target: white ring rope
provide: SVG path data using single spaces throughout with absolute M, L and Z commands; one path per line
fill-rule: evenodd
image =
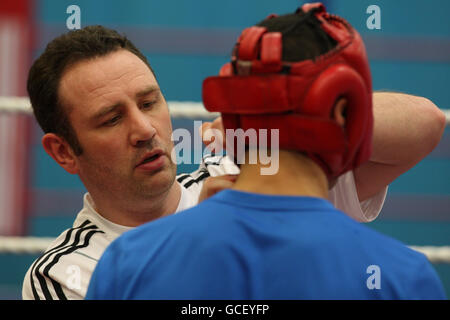
M 34 237 L 14 237 L 0 236 L 0 254 L 8 253 L 11 254 L 39 254 L 44 252 L 54 240 L 54 238 Z M 410 246 L 410 248 L 422 253 L 433 263 L 450 263 L 450 246 Z
M 211 113 L 206 111 L 202 103 L 198 102 L 185 102 L 169 101 L 168 104 L 170 110 L 171 116 L 179 118 L 199 119 L 202 118 L 214 119 L 219 116 L 219 113 Z M 0 112 L 10 112 L 32 114 L 31 106 L 28 97 L 0 97 Z M 450 110 L 441 109 L 445 115 L 446 119 L 446 125 L 450 126 Z
M 411 249 L 418 251 L 422 253 L 426 256 L 427 256 L 428 260 L 433 263 L 450 263 L 450 246 L 410 246 Z
M 218 117 L 220 113 L 210 113 L 204 108 L 202 103 L 194 102 L 185 102 L 169 101 L 168 104 L 170 112 L 172 117 L 180 118 L 199 119 L 214 119 Z M 0 97 L 0 112 L 6 112 L 32 114 L 32 109 L 28 97 Z
M 449 126 L 450 126 L 450 110 L 448 109 L 441 109 L 441 111 L 445 114 L 446 120 L 446 125 Z
M 20 237 L 4 236 L 0 236 L 0 253 L 28 254 L 34 254 L 43 253 L 55 239 L 48 237 Z

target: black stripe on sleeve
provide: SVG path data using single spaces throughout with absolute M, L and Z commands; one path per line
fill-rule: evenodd
M 216 155 L 212 154 L 204 156 L 202 160 L 206 167 L 209 165 L 220 165 L 222 160 L 223 160 L 224 156 L 220 156 L 220 157 Z M 215 158 L 217 159 L 214 159 Z
M 69 241 L 71 237 L 72 232 L 73 232 L 78 229 L 80 229 L 90 224 L 90 220 L 86 220 L 78 227 L 69 229 L 66 234 L 64 241 L 57 246 L 51 249 L 46 252 L 33 263 L 30 273 L 30 279 L 32 291 L 34 296 L 35 300 L 40 300 L 40 298 L 35 287 L 35 282 L 33 278 L 33 273 L 34 275 L 36 267 L 39 263 L 39 265 L 38 269 L 41 265 L 40 263 L 42 259 L 45 259 L 44 263 L 47 259 L 48 259 L 49 255 L 65 246 Z
M 178 182 L 180 183 L 186 179 L 192 176 L 189 174 L 182 174 L 184 175 L 180 175 L 177 179 Z
M 44 268 L 43 273 L 45 277 L 49 278 L 57 295 L 59 299 L 64 300 L 68 300 L 64 293 L 62 289 L 61 284 L 50 277 L 49 273 L 50 269 L 57 263 L 62 256 L 67 255 L 77 250 L 88 246 L 91 237 L 96 233 L 103 233 L 103 231 L 98 230 L 92 230 L 86 233 L 83 244 L 79 245 L 74 245 L 70 247 L 66 250 L 57 254 L 53 259 L 51 263 L 50 263 Z M 85 228 L 85 230 L 87 229 L 89 228 Z
M 43 293 L 46 300 L 53 300 L 54 298 L 51 294 L 48 287 L 47 282 L 40 269 L 44 264 L 45 263 L 51 258 L 52 254 L 63 250 L 77 244 L 80 241 L 81 235 L 86 229 L 89 230 L 93 228 L 96 228 L 96 226 L 92 225 L 85 227 L 78 230 L 75 234 L 75 236 L 73 242 L 69 245 L 61 247 L 57 250 L 55 250 L 50 254 L 47 255 L 36 268 L 35 271 L 35 275 L 41 287 Z
M 198 177 L 197 178 L 190 181 L 183 185 L 185 188 L 189 188 L 193 183 L 198 183 L 204 179 L 205 179 L 210 176 L 209 172 L 205 171 L 203 171 L 203 173 Z
M 220 162 L 204 162 L 205 166 L 208 167 L 210 165 L 214 165 L 219 166 L 220 164 Z
M 33 275 L 36 277 L 41 287 L 42 291 L 44 295 L 44 299 L 51 300 L 54 298 L 51 294 L 48 288 L 46 280 L 40 271 L 40 269 L 51 257 L 55 253 L 77 245 L 80 241 L 81 235 L 84 231 L 94 229 L 98 229 L 97 226 L 93 225 L 89 220 L 85 220 L 79 227 L 73 228 L 68 231 L 64 240 L 61 244 L 45 253 L 37 260 L 32 268 L 31 273 L 31 283 L 34 296 L 36 300 L 41 300 L 36 290 Z M 76 232 L 73 241 L 69 244 L 73 232 Z

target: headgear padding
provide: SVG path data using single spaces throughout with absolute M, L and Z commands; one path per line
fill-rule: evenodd
M 320 166 L 329 178 L 336 177 L 347 171 L 355 168 L 369 159 L 371 151 L 373 123 L 372 104 L 372 88 L 370 70 L 364 45 L 360 36 L 344 19 L 327 13 L 324 6 L 320 3 L 306 4 L 302 7 L 303 12 L 311 12 L 320 22 L 321 28 L 338 43 L 334 49 L 314 59 L 297 62 L 282 61 L 282 34 L 278 32 L 268 32 L 266 28 L 256 26 L 245 29 L 240 36 L 233 52 L 232 62 L 222 68 L 219 76 L 207 78 L 203 84 L 203 101 L 207 110 L 213 112 L 221 112 L 225 129 L 279 129 L 280 137 L 279 148 L 304 152 Z M 339 98 L 345 98 L 347 102 L 346 123 L 344 129 L 331 118 L 333 108 Z

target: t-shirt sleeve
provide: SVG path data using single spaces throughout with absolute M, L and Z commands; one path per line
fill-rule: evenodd
M 44 254 L 42 258 L 36 261 L 28 270 L 25 276 L 22 288 L 22 299 L 27 300 L 79 300 L 83 299 L 87 289 L 92 272 L 95 267 L 95 261 L 82 255 L 74 254 L 63 256 Z
M 237 175 L 240 171 L 238 167 L 229 157 L 225 156 L 205 155 L 202 160 L 197 170 L 190 173 L 178 174 L 177 179 L 178 183 L 187 189 L 201 187 L 205 179 L 209 177 L 213 177 L 227 175 Z
M 334 187 L 329 191 L 329 200 L 333 203 L 335 207 L 354 219 L 360 222 L 371 222 L 377 218 L 383 206 L 386 196 L 388 188 L 387 185 L 384 189 L 374 196 L 362 202 L 359 201 L 355 183 L 353 171 L 349 171 L 339 177 Z
M 211 177 L 226 175 L 237 175 L 241 172 L 239 168 L 233 161 L 229 156 L 205 156 L 202 161 L 202 165 L 208 172 Z

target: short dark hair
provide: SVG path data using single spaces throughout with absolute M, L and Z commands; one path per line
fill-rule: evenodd
M 296 13 L 284 15 L 263 20 L 257 25 L 266 28 L 270 32 L 282 32 L 282 57 L 283 61 L 292 62 L 301 61 L 311 59 L 313 60 L 319 56 L 329 52 L 337 46 L 337 42 L 332 38 L 322 29 L 320 21 L 314 15 L 314 8 L 306 13 L 299 9 Z
M 120 34 L 116 31 L 98 25 L 96 26 L 88 26 L 82 29 L 71 31 L 56 38 L 49 43 L 43 53 L 33 64 L 29 72 L 27 84 L 28 93 L 35 117 L 40 126 L 45 133 L 52 132 L 64 138 L 73 149 L 76 155 L 82 154 L 82 148 L 77 138 L 73 128 L 69 120 L 67 111 L 63 107 L 59 93 L 59 88 L 61 77 L 67 68 L 81 61 L 103 56 L 122 49 L 130 51 L 142 60 L 150 69 L 154 75 L 153 70 L 145 57 L 126 36 Z

